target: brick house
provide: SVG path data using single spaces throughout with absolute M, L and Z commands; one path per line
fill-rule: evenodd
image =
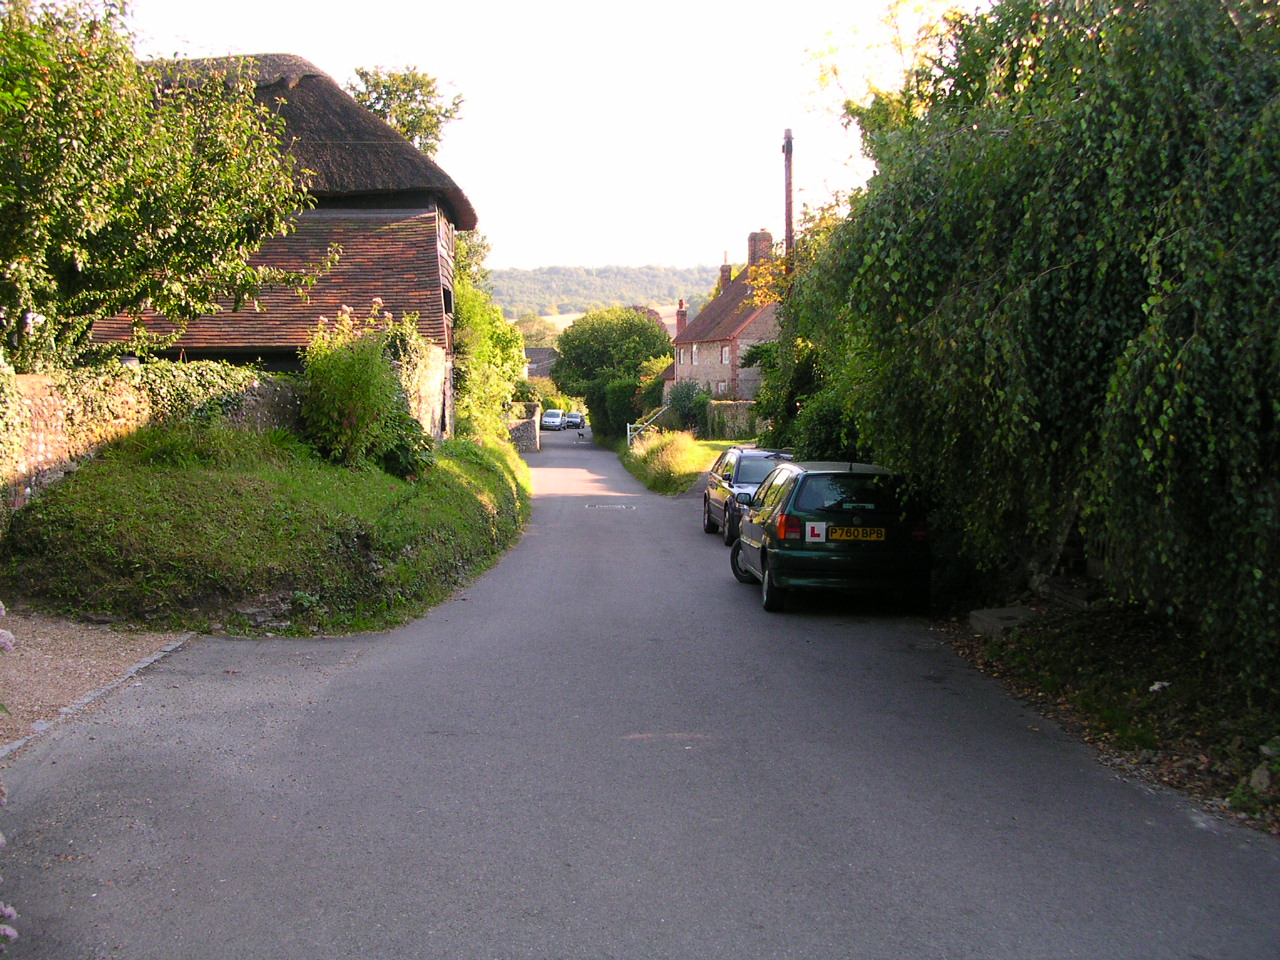
M 322 261 L 331 244 L 343 248 L 338 265 L 314 284 L 305 301 L 292 289 L 267 290 L 258 302 L 261 309 L 226 310 L 192 320 L 177 343 L 162 355 L 172 359 L 208 359 L 261 364 L 267 369 L 296 369 L 299 352 L 321 315 L 333 319 L 344 304 L 364 317 L 376 296 L 397 318 L 416 311 L 420 333 L 439 347 L 438 397 L 427 428 L 438 435 L 451 430 L 455 234 L 476 228 L 477 216 L 465 194 L 441 168 L 394 129 L 359 104 L 331 78 L 304 59 L 286 53 L 187 62 L 192 70 L 212 72 L 251 59 L 256 73 L 256 98 L 284 119 L 284 148 L 293 154 L 299 168 L 314 172 L 308 187 L 316 206 L 298 215 L 295 233 L 266 241 L 252 261 L 297 271 Z M 93 338 L 108 342 L 129 338 L 130 319 L 120 317 L 94 324 Z M 163 316 L 143 316 L 147 327 L 158 333 L 172 329 Z
M 758 368 L 740 368 L 741 357 L 750 346 L 777 339 L 776 304 L 756 306 L 746 270 L 732 278 L 730 264 L 721 266 L 720 293 L 702 309 L 690 324 L 682 302 L 676 321 L 677 332 L 673 339 L 674 361 L 673 377 L 667 389 L 682 381 L 696 381 L 716 399 L 751 400 L 760 387 L 761 376 Z M 771 233 L 763 230 L 750 234 L 748 240 L 748 268 L 771 259 L 773 244 Z

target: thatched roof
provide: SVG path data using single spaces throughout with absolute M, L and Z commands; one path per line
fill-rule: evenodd
M 358 103 L 330 77 L 303 58 L 288 54 L 262 54 L 258 55 L 183 61 L 167 65 L 174 74 L 189 70 L 199 74 L 234 71 L 248 67 L 257 81 L 257 100 L 280 113 L 286 124 L 286 144 L 302 167 L 315 172 L 310 184 L 311 193 L 323 201 L 355 197 L 391 201 L 399 195 L 406 200 L 395 205 L 409 207 L 408 197 L 414 194 L 429 195 L 439 200 L 458 230 L 474 230 L 478 219 L 466 195 L 442 169 L 393 128 Z

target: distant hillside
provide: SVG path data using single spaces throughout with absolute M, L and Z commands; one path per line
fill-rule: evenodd
M 578 314 L 608 307 L 641 305 L 652 306 L 675 303 L 682 298 L 696 307 L 705 301 L 718 280 L 719 268 L 712 266 L 685 268 L 649 266 L 639 267 L 610 267 L 597 268 L 577 267 L 547 267 L 530 270 L 509 269 L 488 271 L 494 299 L 508 319 L 517 319 L 526 315 L 553 316 L 563 314 Z

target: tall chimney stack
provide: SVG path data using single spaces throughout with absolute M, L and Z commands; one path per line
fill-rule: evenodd
M 773 239 L 770 232 L 763 228 L 750 234 L 748 240 L 748 266 L 756 266 L 766 262 L 772 258 L 773 248 Z
M 688 322 L 688 310 L 684 300 L 680 298 L 675 320 L 676 326 L 676 334 L 677 336 L 686 329 Z

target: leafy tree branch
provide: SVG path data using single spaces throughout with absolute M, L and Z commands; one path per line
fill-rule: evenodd
M 219 310 L 221 301 L 247 302 L 269 284 L 303 285 L 306 277 L 248 264 L 263 240 L 288 232 L 292 218 L 308 201 L 303 178 L 279 146 L 279 120 L 253 101 L 253 83 L 246 75 L 183 77 L 180 66 L 139 64 L 118 11 L 109 5 L 103 13 L 83 4 L 33 8 L 11 3 L 0 12 L 0 154 L 0 348 L 19 372 L 69 365 L 94 355 L 90 332 L 94 320 L 152 309 L 178 325 L 171 342 L 190 318 Z M 138 350 L 156 343 L 140 334 L 116 350 Z
M 427 156 L 434 156 L 442 139 L 444 125 L 459 116 L 464 101 L 460 94 L 447 101 L 437 80 L 412 65 L 400 71 L 385 70 L 381 67 L 355 69 L 360 84 L 350 84 L 347 89 L 358 102 L 400 132 Z

